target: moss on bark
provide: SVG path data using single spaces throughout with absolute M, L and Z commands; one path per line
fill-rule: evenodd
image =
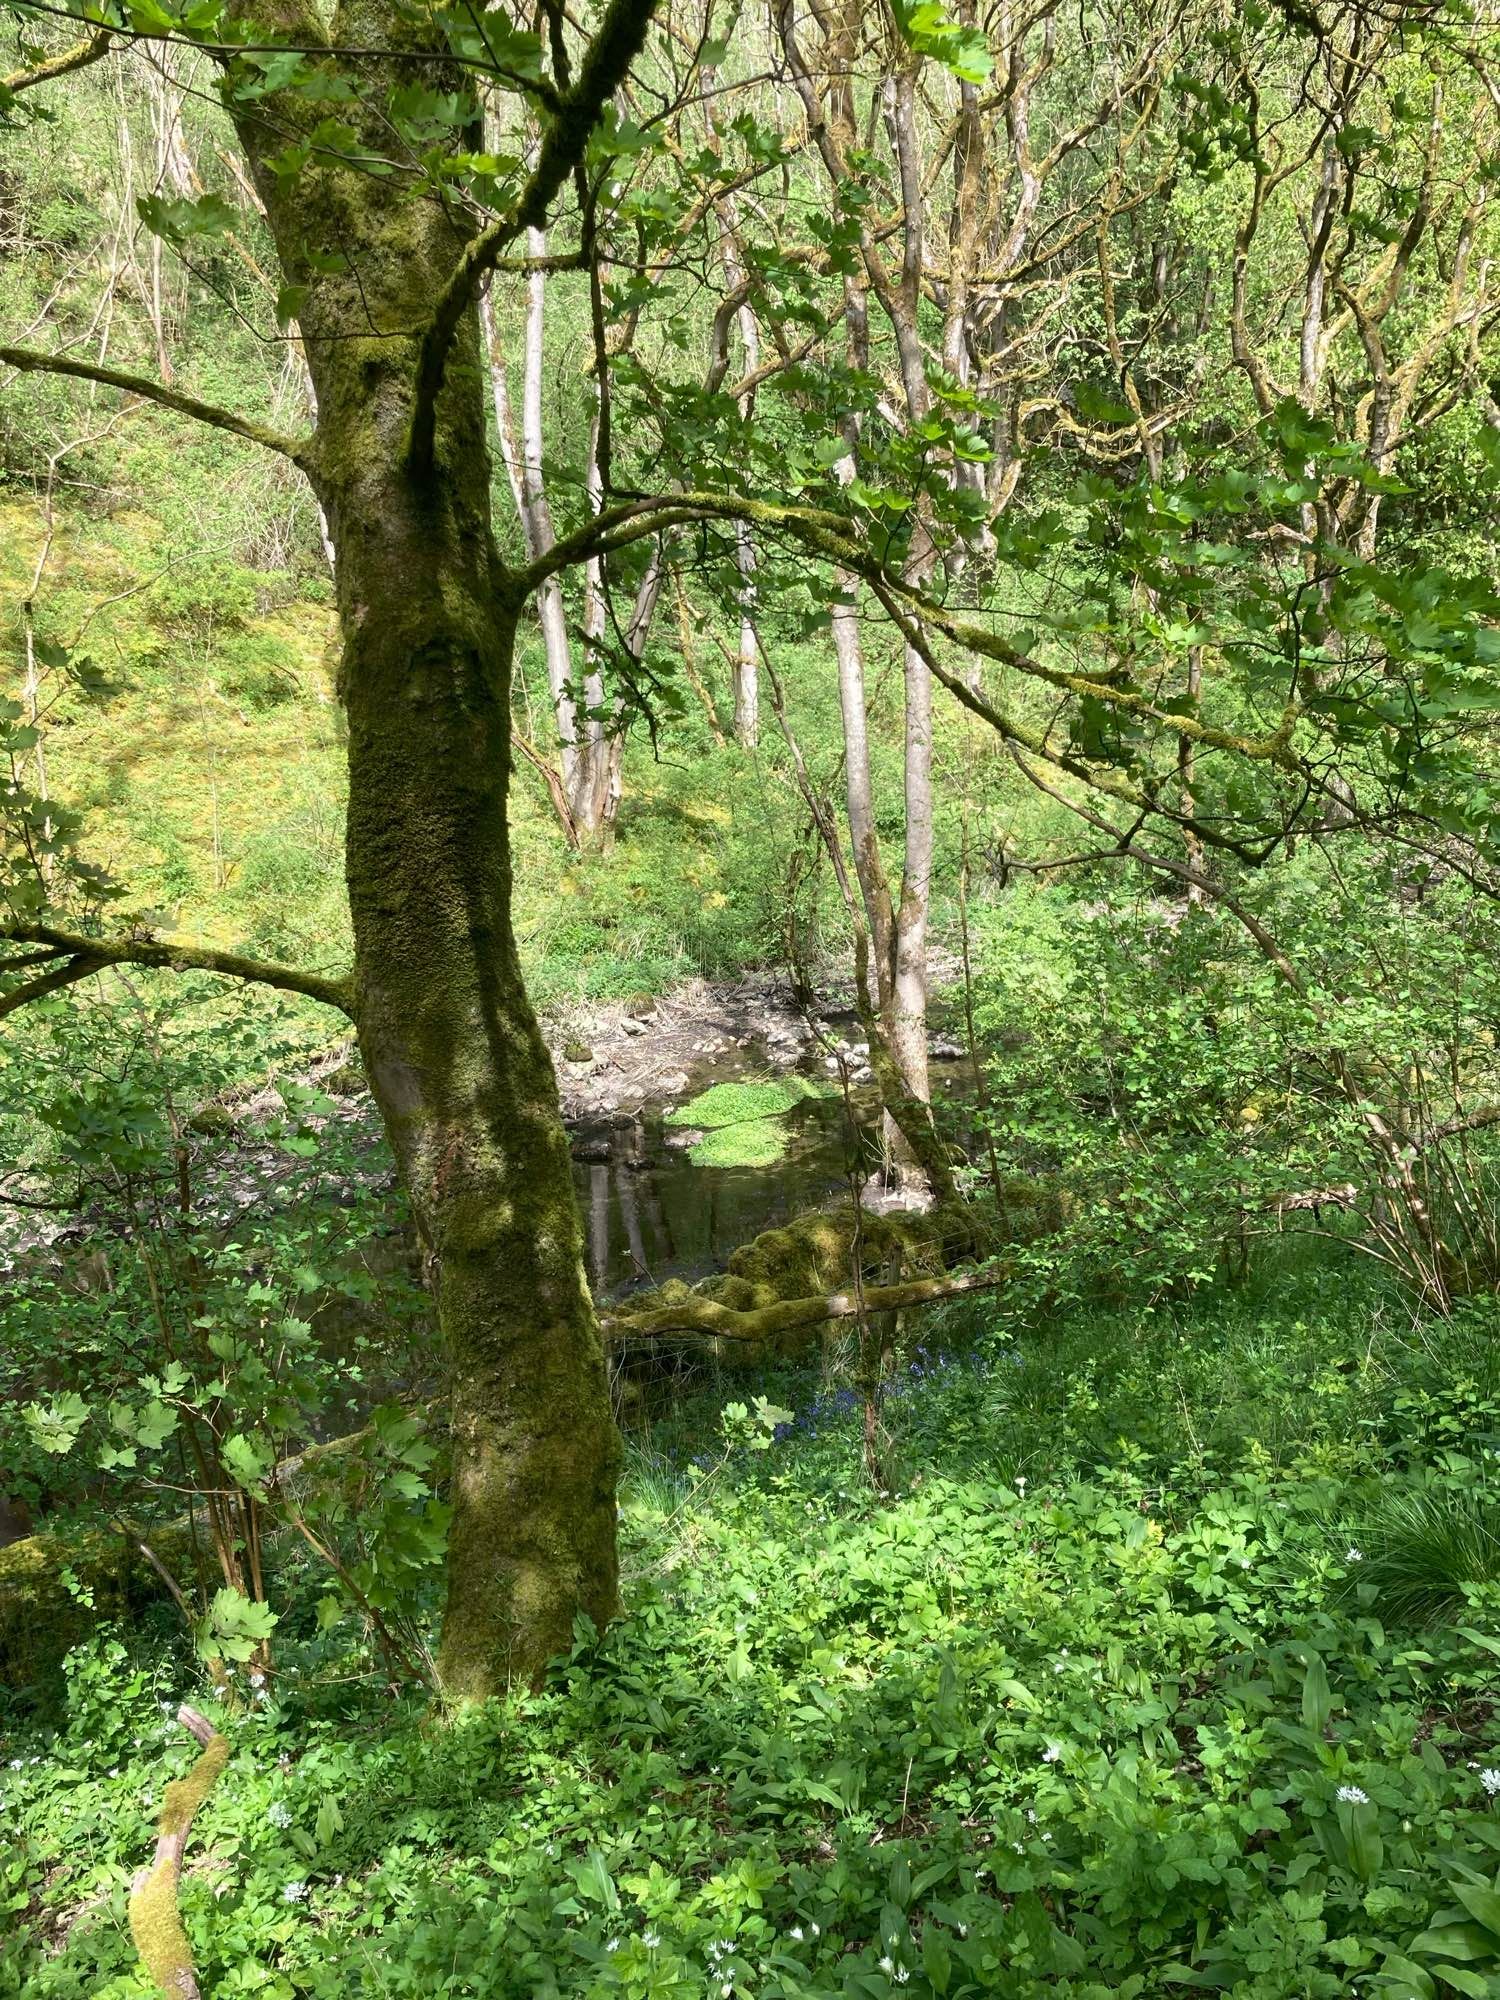
M 463 1703 L 539 1677 L 550 1657 L 567 1648 L 580 1611 L 602 1626 L 617 1610 L 614 1489 L 620 1455 L 581 1248 L 555 1080 L 522 980 L 511 923 L 509 688 L 518 596 L 495 552 L 477 315 L 465 309 L 443 367 L 427 447 L 411 457 L 421 329 L 464 253 L 471 233 L 459 209 L 411 198 L 400 176 L 369 176 L 317 158 L 294 180 L 269 164 L 308 107 L 283 100 L 241 111 L 238 122 L 288 279 L 306 289 L 299 317 L 320 411 L 313 473 L 332 534 L 343 650 L 339 685 L 348 724 L 347 876 L 355 945 L 353 1009 L 362 1059 L 428 1249 L 452 1380 L 453 1508 L 440 1673 L 447 1697 Z M 369 0 L 371 43 L 420 46 L 432 24 Z M 368 111 L 370 150 L 386 149 L 375 109 Z

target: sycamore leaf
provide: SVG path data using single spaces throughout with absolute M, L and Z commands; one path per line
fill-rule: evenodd
M 216 194 L 207 194 L 195 200 L 177 199 L 155 196 L 137 197 L 137 211 L 150 233 L 179 246 L 191 240 L 227 234 L 233 231 L 240 219 L 237 210 Z

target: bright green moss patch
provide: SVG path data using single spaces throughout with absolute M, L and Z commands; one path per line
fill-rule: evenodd
M 716 1084 L 668 1114 L 665 1122 L 671 1125 L 720 1128 L 744 1122 L 763 1121 L 783 1115 L 805 1100 L 827 1095 L 826 1088 L 799 1076 L 757 1081 L 748 1080 Z
M 776 1164 L 785 1154 L 790 1136 L 780 1119 L 752 1118 L 714 1128 L 689 1149 L 689 1159 L 698 1166 L 738 1168 L 764 1168 Z
M 748 1080 L 716 1084 L 667 1115 L 666 1124 L 707 1128 L 704 1137 L 690 1148 L 689 1157 L 696 1166 L 762 1168 L 776 1164 L 786 1152 L 790 1136 L 781 1121 L 798 1103 L 828 1094 L 826 1088 L 799 1076 L 756 1081 Z

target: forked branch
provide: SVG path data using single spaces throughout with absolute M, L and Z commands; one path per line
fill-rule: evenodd
M 573 85 L 558 99 L 530 178 L 514 206 L 470 240 L 442 291 L 420 340 L 408 457 L 413 470 L 422 473 L 430 466 L 434 439 L 436 402 L 444 381 L 448 356 L 465 312 L 474 304 L 482 278 L 497 265 L 507 246 L 529 229 L 543 227 L 554 199 L 583 160 L 588 142 L 605 106 L 623 82 L 645 41 L 657 0 L 610 0 L 599 28 L 587 50 Z

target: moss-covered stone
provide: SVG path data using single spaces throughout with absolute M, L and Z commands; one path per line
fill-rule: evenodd
M 38 1533 L 0 1548 L 0 1681 L 12 1688 L 54 1689 L 62 1659 L 102 1621 L 133 1616 L 168 1595 L 161 1579 L 121 1534 L 98 1530 L 72 1534 Z M 152 1533 L 152 1550 L 181 1581 L 188 1571 L 189 1546 L 184 1529 Z
M 666 1124 L 718 1129 L 739 1123 L 763 1121 L 782 1116 L 807 1099 L 828 1094 L 826 1089 L 797 1075 L 769 1079 L 720 1082 L 668 1113 Z
M 784 1123 L 776 1119 L 748 1119 L 708 1130 L 688 1148 L 688 1157 L 695 1166 L 718 1168 L 763 1169 L 779 1163 L 788 1149 L 789 1135 Z
M 235 1125 L 234 1116 L 227 1106 L 215 1100 L 210 1100 L 199 1107 L 188 1120 L 189 1130 L 201 1136 L 220 1136 L 233 1130 Z
M 351 1098 L 364 1093 L 368 1087 L 363 1068 L 358 1062 L 352 1061 L 341 1064 L 320 1078 L 321 1088 L 329 1095 L 338 1098 Z

